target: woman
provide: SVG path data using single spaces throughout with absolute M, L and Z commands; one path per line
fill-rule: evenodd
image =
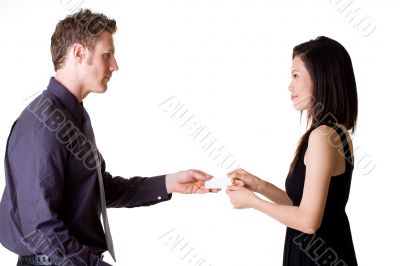
M 348 131 L 354 132 L 357 116 L 358 104 L 355 78 L 350 56 L 341 44 L 327 37 L 320 37 L 294 47 L 292 59 L 292 80 L 289 87 L 294 108 L 300 112 L 307 111 L 308 129 L 300 140 L 285 183 L 286 192 L 240 168 L 228 174 L 234 181 L 232 186 L 228 187 L 227 192 L 235 208 L 253 208 L 270 216 L 287 226 L 283 264 L 299 266 L 308 265 L 344 265 L 353 266 L 357 264 L 350 228 L 345 209 L 349 195 L 354 162 L 352 144 Z M 264 195 L 271 201 L 260 199 L 254 192 Z

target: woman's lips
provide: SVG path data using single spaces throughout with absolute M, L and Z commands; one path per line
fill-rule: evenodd
M 291 95 L 291 99 L 292 101 L 298 97 L 299 96 L 295 96 Z

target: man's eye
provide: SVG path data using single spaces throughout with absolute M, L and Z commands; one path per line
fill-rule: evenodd
M 104 56 L 107 60 L 108 59 L 111 57 L 111 53 L 105 53 Z

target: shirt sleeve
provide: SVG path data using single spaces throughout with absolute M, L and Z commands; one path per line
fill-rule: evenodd
M 115 208 L 125 207 L 129 208 L 141 206 L 150 206 L 165 201 L 170 200 L 173 195 L 167 193 L 165 181 L 166 176 L 162 175 L 153 177 L 141 177 L 137 176 L 129 178 L 125 178 L 118 176 L 113 177 L 109 172 L 105 171 L 105 164 L 103 160 L 102 166 L 102 170 L 106 199 L 106 203 L 108 208 L 114 207 Z
M 33 131 L 28 134 L 23 134 L 12 149 L 8 151 L 10 167 L 17 191 L 16 200 L 19 209 L 20 217 L 21 230 L 20 234 L 24 237 L 19 241 L 24 245 L 34 254 L 43 254 L 48 256 L 52 262 L 58 265 L 72 265 L 105 266 L 110 265 L 102 260 L 86 246 L 81 244 L 77 239 L 70 235 L 61 218 L 62 214 L 60 212 L 62 202 L 64 183 L 64 165 L 66 153 L 55 140 L 44 138 L 42 132 Z

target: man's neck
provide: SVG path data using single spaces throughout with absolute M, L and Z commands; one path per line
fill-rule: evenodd
M 88 94 L 83 91 L 81 84 L 77 81 L 76 75 L 71 74 L 66 71 L 61 70 L 57 70 L 54 78 L 59 82 L 69 91 L 73 94 L 78 101 L 78 102 L 82 102 L 82 101 L 87 95 Z

